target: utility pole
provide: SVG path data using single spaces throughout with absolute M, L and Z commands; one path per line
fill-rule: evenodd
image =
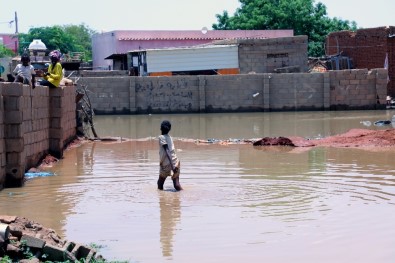
M 15 10 L 15 20 L 14 18 L 15 24 L 15 34 L 18 34 L 18 22 L 17 13 Z
M 15 16 L 14 20 L 15 24 L 15 33 L 16 37 L 15 40 L 16 38 L 15 43 L 15 53 L 18 54 L 18 40 L 19 42 L 18 33 L 18 22 L 17 13 L 15 10 Z

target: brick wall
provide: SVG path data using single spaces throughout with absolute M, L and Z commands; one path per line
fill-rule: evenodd
M 76 136 L 76 121 L 75 86 L 62 87 L 57 89 L 49 89 L 46 87 L 37 86 L 36 89 L 32 89 L 27 85 L 23 85 L 19 83 L 0 83 L 1 98 L 0 107 L 0 149 L 1 165 L 4 158 L 6 162 L 5 166 L 0 168 L 5 170 L 0 170 L 0 190 L 4 185 L 9 186 L 19 186 L 23 183 L 24 173 L 30 168 L 36 166 L 46 154 L 50 153 L 58 158 L 62 158 L 64 146 Z
M 3 184 L 4 186 L 5 178 L 6 156 L 5 146 L 4 135 L 4 115 L 2 114 L 0 114 L 0 189 L 2 189 Z M 3 112 L 4 112 L 3 96 L 0 96 L 0 111 Z M 0 86 L 0 93 L 2 93 L 2 86 Z
M 342 52 L 342 54 L 349 57 L 353 60 L 354 68 L 362 69 L 364 68 L 368 69 L 383 68 L 386 55 L 388 53 L 389 65 L 388 72 L 389 80 L 387 93 L 395 98 L 395 37 L 390 37 L 395 34 L 395 27 L 391 26 L 389 27 L 382 27 L 366 29 L 361 29 L 354 32 L 352 31 L 342 31 L 329 34 L 326 40 L 326 51 L 327 55 L 334 55 Z
M 91 103 L 96 114 L 122 114 L 173 113 L 224 112 L 312 110 L 333 110 L 384 109 L 386 102 L 386 87 L 388 70 L 382 69 L 375 69 L 370 71 L 365 70 L 352 70 L 332 71 L 324 73 L 241 74 L 237 75 L 153 77 L 87 78 L 80 78 L 79 83 L 88 86 Z

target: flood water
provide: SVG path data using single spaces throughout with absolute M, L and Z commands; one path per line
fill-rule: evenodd
M 285 136 L 300 136 L 308 138 L 318 138 L 345 132 L 352 128 L 391 129 L 392 125 L 381 127 L 372 125 L 376 120 L 388 120 L 395 114 L 394 110 L 377 111 L 213 114 L 192 114 L 119 116 L 95 116 L 96 130 L 100 137 L 111 136 L 135 139 L 123 142 L 90 142 L 66 151 L 64 159 L 48 170 L 54 172 L 54 176 L 30 179 L 23 188 L 10 188 L 0 191 L 0 214 L 24 216 L 51 228 L 70 241 L 101 246 L 99 253 L 109 260 L 135 262 L 312 262 L 355 262 L 362 263 L 394 262 L 395 254 L 395 148 L 359 149 L 325 147 L 307 148 L 273 147 L 254 147 L 249 144 L 195 144 L 193 140 L 221 139 L 236 142 L 242 139 Z M 158 171 L 158 140 L 160 121 L 169 119 L 173 126 L 171 131 L 181 163 L 181 183 L 185 191 L 175 192 L 169 179 L 165 182 L 165 191 L 157 191 L 156 186 Z

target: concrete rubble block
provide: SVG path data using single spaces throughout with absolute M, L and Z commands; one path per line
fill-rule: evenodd
M 23 235 L 21 238 L 21 242 L 26 242 L 26 244 L 27 246 L 32 248 L 43 249 L 46 243 L 47 242 L 43 240 L 32 236 L 27 235 Z
M 9 231 L 10 229 L 10 234 L 15 237 L 19 239 L 22 237 L 23 233 L 23 228 L 20 226 L 14 225 L 16 226 L 11 225 Z
M 47 257 L 47 260 L 56 261 L 64 261 L 65 259 L 65 251 L 66 251 L 64 247 L 59 247 L 49 244 L 45 244 L 44 248 L 43 249 L 43 255 L 44 253 Z
M 7 244 L 6 251 L 7 255 L 13 257 L 11 256 L 16 256 L 20 253 L 20 249 L 18 247 L 11 244 Z
M 96 252 L 95 250 L 80 244 L 76 244 L 76 245 L 72 251 L 70 252 L 78 259 L 85 259 L 85 262 L 90 262 L 91 259 L 95 256 Z
M 10 216 L 4 215 L 0 215 L 0 222 L 8 224 L 15 222 L 17 218 L 16 216 Z

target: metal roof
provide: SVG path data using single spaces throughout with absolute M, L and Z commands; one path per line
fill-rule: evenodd
M 178 50 L 199 49 L 208 49 L 219 48 L 230 47 L 239 46 L 237 45 L 231 44 L 233 45 L 221 45 L 203 44 L 205 45 L 201 45 L 182 47 L 171 47 L 157 48 L 145 49 L 131 50 L 127 52 L 129 53 L 136 52 L 155 51 L 170 51 L 174 50 L 174 51 Z
M 130 31 L 124 31 L 116 32 L 118 40 L 122 41 L 137 40 L 210 40 L 233 39 L 249 38 L 260 39 L 280 37 L 293 36 L 293 30 L 210 30 L 206 31 L 194 30 L 180 30 L 178 31 L 174 30 L 152 31 L 147 30 L 143 31 L 137 30 L 132 30 Z

